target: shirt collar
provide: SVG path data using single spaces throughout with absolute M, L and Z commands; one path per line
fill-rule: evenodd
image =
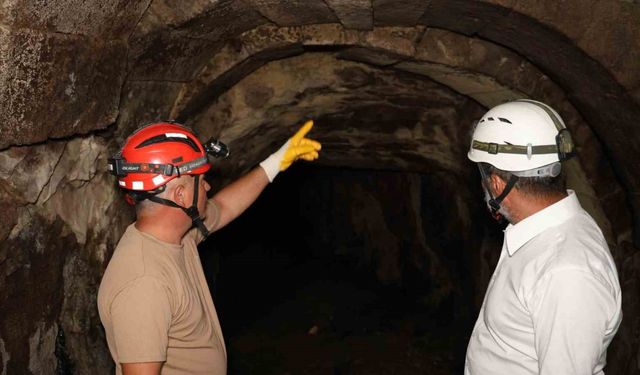
M 510 256 L 512 256 L 525 244 L 530 240 L 549 228 L 560 224 L 568 219 L 582 210 L 582 208 L 573 190 L 567 190 L 568 196 L 519 222 L 515 225 L 509 224 L 505 230 L 505 245 Z

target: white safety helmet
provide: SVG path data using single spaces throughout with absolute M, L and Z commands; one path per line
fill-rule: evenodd
M 477 123 L 473 133 L 470 149 L 468 153 L 468 159 L 477 163 L 487 163 L 501 170 L 507 171 L 519 177 L 554 177 L 559 175 L 561 168 L 559 163 L 573 156 L 574 148 L 570 134 L 558 113 L 546 104 L 531 100 L 522 99 L 505 103 L 492 108 Z

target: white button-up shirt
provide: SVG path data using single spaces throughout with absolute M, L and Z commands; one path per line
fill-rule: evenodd
M 594 221 L 580 205 L 574 191 L 568 191 L 568 197 L 507 228 L 500 258 L 489 285 L 467 349 L 465 375 L 503 374 L 508 375 L 530 374 L 559 375 L 577 374 L 581 375 L 604 374 L 603 369 L 606 363 L 606 350 L 617 330 L 622 318 L 621 307 L 621 293 L 616 268 L 602 233 Z

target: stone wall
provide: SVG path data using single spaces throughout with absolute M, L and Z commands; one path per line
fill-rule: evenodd
M 110 254 L 125 226 L 132 218 L 117 198 L 113 180 L 104 172 L 106 143 L 101 137 L 89 136 L 66 141 L 54 141 L 35 146 L 15 146 L 1 153 L 0 173 L 3 189 L 3 218 L 2 245 L 0 249 L 0 282 L 2 289 L 0 336 L 2 343 L 2 362 L 7 374 L 24 372 L 28 368 L 33 374 L 49 374 L 57 365 L 60 370 L 73 368 L 78 373 L 91 373 L 91 369 L 111 367 L 95 306 L 96 292 L 102 273 Z M 56 362 L 68 357 L 68 363 Z
M 485 107 L 513 97 L 526 96 L 551 102 L 565 117 L 579 144 L 580 162 L 570 168 L 572 183 L 607 234 L 618 265 L 625 297 L 640 294 L 638 162 L 638 104 L 640 100 L 640 70 L 635 69 L 640 53 L 640 7 L 629 1 L 582 2 L 454 1 L 304 1 L 292 5 L 270 0 L 215 1 L 196 0 L 92 1 L 64 0 L 41 2 L 6 0 L 0 6 L 0 198 L 3 213 L 0 233 L 0 374 L 108 373 L 112 366 L 94 305 L 98 283 L 119 236 L 133 217 L 103 166 L 131 130 L 148 121 L 182 116 L 204 136 L 215 135 L 230 143 L 236 156 L 219 166 L 216 183 L 222 184 L 254 165 L 286 138 L 304 116 L 316 118 L 316 134 L 326 145 L 321 164 L 340 167 L 385 169 L 412 173 L 406 177 L 388 177 L 414 200 L 400 213 L 413 217 L 418 247 L 406 249 L 392 235 L 383 240 L 396 252 L 385 254 L 371 238 L 361 239 L 384 260 L 373 266 L 381 278 L 393 283 L 402 280 L 397 254 L 416 256 L 414 266 L 446 263 L 435 249 L 444 246 L 426 227 L 421 234 L 414 204 L 424 204 L 422 194 L 448 196 L 450 185 L 472 179 L 461 165 L 470 124 Z M 625 298 L 623 326 L 611 349 L 610 374 L 638 374 L 639 326 L 637 299 Z M 494 259 L 488 254 L 496 239 L 486 235 L 474 263 L 477 286 L 487 280 Z M 381 212 L 394 208 L 365 194 L 359 204 L 380 208 L 377 218 L 352 217 L 351 224 L 360 229 L 381 224 L 394 234 Z M 456 288 L 451 274 L 428 273 L 440 282 L 436 299 Z M 418 174 L 453 172 L 440 186 L 418 178 Z M 374 188 L 365 180 L 354 182 L 354 192 Z M 358 254 L 365 261 L 372 254 Z

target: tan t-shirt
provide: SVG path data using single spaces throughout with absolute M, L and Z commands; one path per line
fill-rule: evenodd
M 179 245 L 163 242 L 148 234 L 141 232 L 132 224 L 127 229 L 116 248 L 103 277 L 98 294 L 98 306 L 101 320 L 105 328 L 109 348 L 116 365 L 116 374 L 122 374 L 120 363 L 151 362 L 164 362 L 161 373 L 165 375 L 208 374 L 226 374 L 226 351 L 218 318 L 197 251 L 197 245 L 204 237 L 195 229 L 190 230 Z M 212 201 L 207 203 L 205 225 L 211 229 L 219 218 L 219 211 Z

